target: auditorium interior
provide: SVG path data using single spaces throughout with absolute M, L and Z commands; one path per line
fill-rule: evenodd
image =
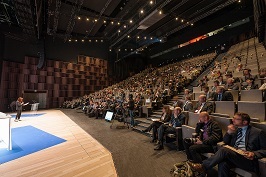
M 193 161 L 189 158 L 185 142 L 189 139 L 193 143 L 198 124 L 202 122 L 200 116 L 207 114 L 208 120 L 216 122 L 223 135 L 228 134 L 230 125 L 235 124 L 238 113 L 247 113 L 250 117 L 249 127 L 266 133 L 266 53 L 266 0 L 260 0 L 86 0 L 0 0 L 0 119 L 0 173 L 2 177 L 28 177 L 37 176 L 48 177 L 67 176 L 102 177 L 146 177 L 189 176 L 188 170 L 196 177 L 203 176 L 213 177 L 220 176 L 220 164 L 199 174 Z M 262 156 L 257 159 L 257 153 L 253 156 L 257 166 L 252 170 L 236 165 L 229 169 L 230 176 L 257 177 L 266 177 L 266 144 L 260 146 Z M 221 138 L 215 145 L 216 150 L 199 154 L 203 161 L 213 158 L 223 147 Z M 9 150 L 1 146 L 5 143 L 3 126 L 8 126 Z M 201 144 L 206 142 L 204 126 L 199 134 L 203 133 Z M 184 120 L 178 125 L 175 119 L 184 114 Z M 21 119 L 19 113 L 18 105 L 22 107 Z M 212 136 L 209 130 L 207 138 Z M 19 102 L 20 96 L 24 101 Z

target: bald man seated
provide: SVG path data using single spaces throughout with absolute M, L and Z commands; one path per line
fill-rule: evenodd
M 199 96 L 198 101 L 198 102 L 194 108 L 194 113 L 208 112 L 208 114 L 211 114 L 213 111 L 213 103 L 207 101 L 206 95 L 203 94 Z
M 188 160 L 193 162 L 196 163 L 201 163 L 203 159 L 201 153 L 214 153 L 218 142 L 222 141 L 222 130 L 216 122 L 210 119 L 209 114 L 206 112 L 201 112 L 199 115 L 199 121 L 196 126 L 195 134 L 196 134 L 195 138 L 185 138 L 183 142 L 187 157 Z

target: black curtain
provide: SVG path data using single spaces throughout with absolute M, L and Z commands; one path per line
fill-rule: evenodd
M 265 46 L 266 42 L 265 27 L 266 23 L 265 22 L 265 2 L 266 0 L 253 0 L 254 12 L 254 16 L 255 28 L 256 34 L 258 37 L 259 42 L 263 42 Z

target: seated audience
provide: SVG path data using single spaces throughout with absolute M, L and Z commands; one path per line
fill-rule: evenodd
M 223 76 L 220 76 L 218 77 L 219 85 L 225 85 L 226 83 L 223 78 Z
M 232 168 L 240 168 L 248 171 L 255 172 L 259 175 L 259 168 L 258 159 L 266 157 L 266 137 L 265 133 L 261 130 L 250 125 L 250 116 L 245 113 L 238 112 L 234 116 L 233 120 L 233 124 L 229 125 L 227 132 L 224 136 L 223 141 L 227 146 L 221 147 L 214 155 L 207 159 L 202 162 L 204 163 L 189 163 L 193 170 L 198 171 L 204 173 L 212 168 L 218 164 L 218 177 L 228 177 L 232 176 L 230 170 Z M 235 150 L 237 149 L 243 152 L 238 154 Z
M 187 95 L 183 106 L 183 111 L 186 111 L 193 112 L 193 105 L 191 101 L 191 96 Z
M 225 86 L 226 90 L 239 90 L 239 84 L 234 82 L 234 79 L 232 78 L 228 78 L 227 80 L 227 84 Z
M 174 107 L 173 115 L 172 113 L 171 119 L 168 125 L 166 124 L 162 124 L 158 129 L 158 146 L 153 149 L 155 150 L 159 150 L 163 149 L 163 138 L 165 134 L 174 133 L 176 133 L 176 128 L 179 127 L 180 127 L 185 124 L 185 120 L 186 118 L 184 114 L 182 113 L 182 109 L 180 107 L 176 107 L 175 109 Z
M 151 131 L 152 128 L 153 131 L 152 136 L 153 138 L 151 142 L 156 142 L 157 138 L 157 129 L 163 124 L 170 121 L 171 117 L 171 111 L 169 107 L 170 106 L 163 106 L 162 112 L 163 110 L 163 112 L 161 116 L 158 120 L 154 120 L 152 124 L 144 130 L 141 132 L 147 132 Z
M 233 96 L 231 92 L 224 90 L 226 89 L 222 86 L 218 86 L 216 92 L 215 96 L 214 101 L 233 101 Z
M 214 84 L 211 89 L 212 92 L 216 92 L 217 86 L 219 86 L 220 85 L 218 80 L 216 80 L 215 79 Z
M 200 95 L 198 100 L 199 100 L 195 107 L 194 108 L 194 113 L 207 112 L 209 113 L 207 114 L 211 114 L 213 111 L 213 104 L 210 102 L 206 102 L 206 96 L 204 95 Z
M 255 81 L 251 78 L 249 79 L 247 79 L 245 83 L 246 84 L 242 83 L 243 87 L 242 85 L 242 90 L 245 90 L 258 89 L 258 85 L 253 82 Z
M 251 69 L 246 68 L 246 69 L 243 70 L 243 77 L 241 78 L 242 82 L 246 82 L 247 79 L 251 79 L 255 80 L 255 78 L 252 74 L 251 76 Z
M 204 86 L 203 88 L 203 92 L 206 96 L 207 101 L 213 101 L 215 96 L 215 92 L 213 92 L 209 91 L 209 87 L 208 86 Z
M 195 133 L 198 135 L 197 138 L 185 138 L 183 142 L 187 157 L 187 159 L 194 162 L 195 163 L 200 163 L 202 162 L 202 158 L 201 153 L 213 153 L 216 148 L 217 143 L 221 141 L 222 139 L 222 130 L 216 122 L 210 119 L 209 114 L 206 112 L 201 112 L 199 115 L 199 122 L 196 126 Z

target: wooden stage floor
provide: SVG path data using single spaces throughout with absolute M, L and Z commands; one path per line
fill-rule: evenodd
M 22 118 L 22 121 L 16 123 L 12 118 L 12 128 L 30 125 L 49 133 L 64 139 L 68 141 L 51 147 L 8 162 L 0 165 L 0 177 L 32 177 L 36 176 L 47 177 L 56 177 L 60 176 L 69 177 L 115 177 L 117 176 L 112 157 L 110 152 L 91 136 L 88 134 L 68 117 L 59 110 L 41 110 L 37 113 L 47 113 L 38 117 Z M 28 113 L 30 112 L 23 112 L 22 115 Z

